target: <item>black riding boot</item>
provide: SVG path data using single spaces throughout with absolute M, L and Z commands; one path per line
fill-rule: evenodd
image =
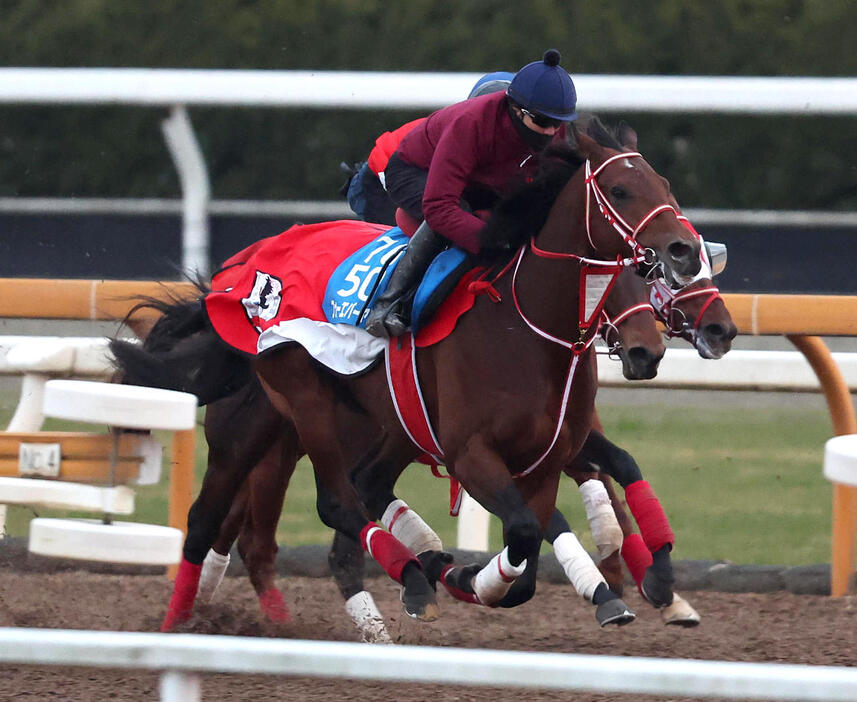
M 372 335 L 383 338 L 400 336 L 406 332 L 410 322 L 410 301 L 405 299 L 410 291 L 420 282 L 429 265 L 446 244 L 446 240 L 432 231 L 424 221 L 411 238 L 405 251 L 393 272 L 386 290 L 375 301 L 364 328 Z

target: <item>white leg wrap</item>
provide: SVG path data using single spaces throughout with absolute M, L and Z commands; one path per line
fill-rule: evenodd
M 197 591 L 197 600 L 204 603 L 210 602 L 222 581 L 230 561 L 230 554 L 222 555 L 210 549 L 204 560 Z
M 596 479 L 590 479 L 579 486 L 591 532 L 601 559 L 605 558 L 621 548 L 623 541 L 623 534 L 612 507 L 609 496 L 603 483 Z
M 443 549 L 441 539 L 428 524 L 401 499 L 396 499 L 388 505 L 382 517 L 382 522 L 391 534 L 416 554 L 431 550 L 439 551 Z
M 384 620 L 375 603 L 371 594 L 366 591 L 360 591 L 345 602 L 345 609 L 359 630 L 363 641 L 371 643 L 391 644 L 392 640 L 386 628 Z
M 480 570 L 473 579 L 473 589 L 482 604 L 490 606 L 504 597 L 517 577 L 523 574 L 527 563 L 526 558 L 519 566 L 514 566 L 509 562 L 508 553 L 508 546 L 503 551 L 492 558 L 487 565 Z
M 576 535 L 570 532 L 563 532 L 555 540 L 553 544 L 555 554 L 567 577 L 579 595 L 591 601 L 595 590 L 600 583 L 606 582 L 589 555 L 580 543 Z

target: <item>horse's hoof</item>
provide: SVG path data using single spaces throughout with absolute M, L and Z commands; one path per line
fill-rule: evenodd
M 271 621 L 275 623 L 284 623 L 289 621 L 289 614 L 288 607 L 280 591 L 276 588 L 272 588 L 259 595 L 259 601 L 260 607 L 265 616 Z
M 674 600 L 674 594 L 672 590 L 672 581 L 666 581 L 654 574 L 650 567 L 645 574 L 639 588 L 642 595 L 648 602 L 658 609 L 670 606 Z
M 671 625 L 680 626 L 688 628 L 694 627 L 699 625 L 701 618 L 699 614 L 689 603 L 676 593 L 673 594 L 673 603 L 665 607 L 660 610 L 662 619 L 665 625 Z
M 596 609 L 596 618 L 602 628 L 609 624 L 614 624 L 618 626 L 622 626 L 633 622 L 636 618 L 635 613 L 625 604 L 623 600 L 616 598 L 600 604 Z
M 425 622 L 433 622 L 439 618 L 439 608 L 436 601 L 408 602 L 404 589 L 402 590 L 401 599 L 405 614 L 414 619 Z
M 404 611 L 409 617 L 426 622 L 435 621 L 439 616 L 439 610 L 436 600 L 435 592 L 423 576 L 419 581 L 402 587 L 400 597 Z

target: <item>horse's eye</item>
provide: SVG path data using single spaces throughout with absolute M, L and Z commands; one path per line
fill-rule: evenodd
M 629 196 L 628 192 L 624 187 L 619 185 L 611 186 L 610 194 L 613 199 L 620 200 L 625 199 Z

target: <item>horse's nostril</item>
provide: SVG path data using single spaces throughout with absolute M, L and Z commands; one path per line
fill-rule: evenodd
M 709 324 L 705 326 L 704 331 L 707 337 L 713 339 L 722 339 L 725 335 L 725 331 L 723 327 L 719 324 Z
M 673 242 L 667 248 L 669 255 L 676 260 L 685 260 L 689 258 L 691 253 L 691 248 L 689 245 L 682 242 Z
M 667 252 L 671 259 L 673 264 L 677 271 L 683 275 L 695 275 L 699 272 L 701 265 L 698 253 L 690 244 L 680 241 L 675 241 L 667 246 Z
M 704 325 L 703 331 L 707 338 L 725 341 L 732 341 L 737 334 L 737 328 L 733 325 L 724 326 L 717 323 Z
M 641 346 L 630 347 L 628 351 L 629 360 L 636 364 L 651 363 L 656 361 L 658 358 L 645 347 Z

